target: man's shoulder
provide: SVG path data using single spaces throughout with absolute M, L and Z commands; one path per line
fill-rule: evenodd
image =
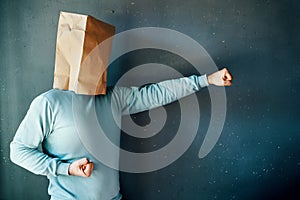
M 59 104 L 61 102 L 65 102 L 72 98 L 72 91 L 63 90 L 55 89 L 51 89 L 47 91 L 42 93 L 35 97 L 36 98 L 32 101 L 35 102 L 47 102 L 51 104 L 49 105 Z
M 72 91 L 65 90 L 55 89 L 51 89 L 47 91 L 42 93 L 41 94 L 37 96 L 37 98 L 41 98 L 39 97 L 45 98 L 49 100 L 55 99 L 59 99 L 65 97 L 70 96 L 72 95 Z

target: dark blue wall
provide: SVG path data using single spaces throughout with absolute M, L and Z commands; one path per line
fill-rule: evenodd
M 150 1 L 124 0 L 99 1 L 69 0 L 25 0 L 21 1 L 11 0 L 1 0 L 0 9 L 0 42 L 1 46 L 0 71 L 0 99 L 1 103 L 0 116 L 0 155 L 1 182 L 0 199 L 47 199 L 47 178 L 29 173 L 9 161 L 9 144 L 30 103 L 35 96 L 51 88 L 53 76 L 56 34 L 59 10 L 88 14 L 115 25 L 118 32 L 138 27 L 152 26 L 169 28 L 184 33 L 203 45 L 219 67 L 228 67 L 234 76 L 233 86 L 226 89 L 228 102 L 227 116 L 222 134 L 217 144 L 211 153 L 202 160 L 197 157 L 199 148 L 202 143 L 208 124 L 210 106 L 207 88 L 197 94 L 200 104 L 202 118 L 197 137 L 186 153 L 178 160 L 162 170 L 143 174 L 135 174 L 121 173 L 121 188 L 124 195 L 130 200 L 179 199 L 239 199 L 243 200 L 264 199 L 299 199 L 300 173 L 300 94 L 299 90 L 300 78 L 300 1 L 296 0 L 283 1 L 259 0 L 154 0 Z M 110 85 L 114 84 L 122 74 L 136 65 L 149 62 L 163 63 L 178 68 L 185 66 L 187 70 L 181 72 L 186 75 L 193 73 L 186 61 L 171 53 L 148 49 L 130 53 L 121 57 L 110 66 L 108 80 Z M 165 128 L 158 136 L 144 141 L 149 146 L 156 144 L 161 146 L 172 138 L 171 134 L 177 128 L 167 123 Z M 172 122 L 178 120 L 178 103 L 165 106 Z M 141 150 L 140 143 L 125 135 L 121 139 L 124 148 L 134 147 Z M 148 123 L 148 112 L 133 116 L 138 124 Z

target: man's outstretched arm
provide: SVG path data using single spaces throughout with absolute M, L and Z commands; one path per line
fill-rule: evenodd
M 171 103 L 179 99 L 189 95 L 198 91 L 202 88 L 209 85 L 224 86 L 231 86 L 232 77 L 228 70 L 225 68 L 209 75 L 196 76 L 195 75 L 188 77 L 164 81 L 159 83 L 147 85 L 143 87 L 119 88 L 115 88 L 115 96 L 117 103 L 124 114 L 131 114 L 140 112 Z

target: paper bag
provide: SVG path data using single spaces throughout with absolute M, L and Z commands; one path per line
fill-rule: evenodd
M 56 88 L 64 90 L 71 90 L 78 94 L 95 95 L 106 93 L 107 69 L 111 50 L 112 38 L 115 32 L 115 27 L 111 25 L 96 19 L 90 16 L 64 12 L 61 11 L 58 26 L 56 49 L 56 54 L 54 78 L 53 88 Z

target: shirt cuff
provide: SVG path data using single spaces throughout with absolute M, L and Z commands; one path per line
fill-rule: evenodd
M 57 175 L 69 175 L 68 171 L 70 163 L 66 163 L 60 162 L 59 164 L 58 162 L 57 170 L 57 172 L 56 170 Z
M 207 78 L 207 75 L 205 74 L 206 75 L 198 76 L 198 78 L 200 86 L 201 87 L 205 87 L 209 85 Z

